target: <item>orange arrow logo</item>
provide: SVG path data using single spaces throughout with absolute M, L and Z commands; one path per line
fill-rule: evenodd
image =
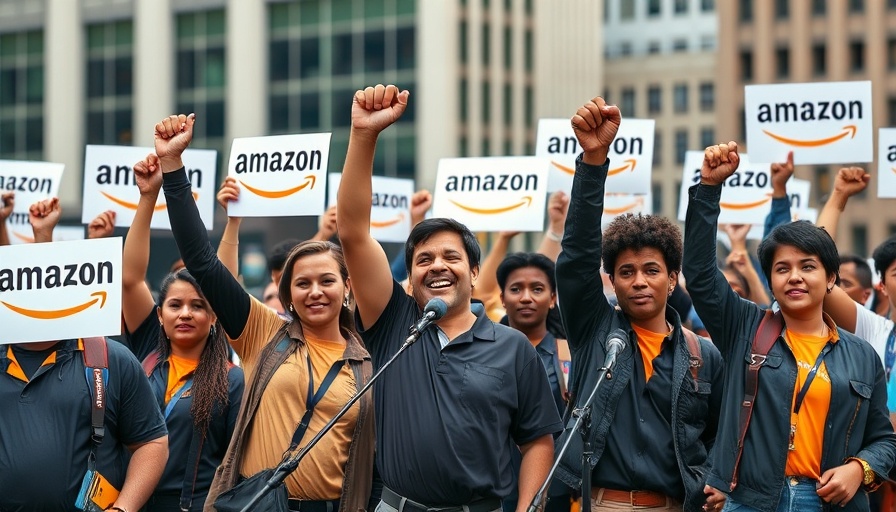
M 793 146 L 802 147 L 817 147 L 833 143 L 849 135 L 853 139 L 857 131 L 857 126 L 853 125 L 847 125 L 842 128 L 843 132 L 835 136 L 827 138 L 814 140 L 802 140 L 786 138 L 775 134 L 766 130 L 762 130 L 765 134 L 780 142 Z
M 763 205 L 765 203 L 771 201 L 771 196 L 765 198 L 758 201 L 747 203 L 724 203 L 720 202 L 719 204 L 721 208 L 737 210 L 741 210 L 748 209 Z
M 610 169 L 608 172 L 608 176 L 612 176 L 620 173 L 624 171 L 630 167 L 632 172 L 634 172 L 637 163 L 637 159 L 625 159 L 625 165 L 614 169 Z
M 383 228 L 398 224 L 400 222 L 404 219 L 404 213 L 399 213 L 397 217 L 393 219 L 385 221 L 375 221 L 371 220 L 370 223 L 371 226 L 377 228 Z
M 4 301 L 0 301 L 5 306 L 9 309 L 24 316 L 32 318 L 45 320 L 52 319 L 58 319 L 70 316 L 81 312 L 100 301 L 100 308 L 104 307 L 107 295 L 106 291 L 101 291 L 90 294 L 97 297 L 77 306 L 69 308 L 57 310 L 37 310 L 22 308 L 8 303 Z
M 613 215 L 621 214 L 634 209 L 639 206 L 643 204 L 643 198 L 637 198 L 632 202 L 628 204 L 621 207 L 613 208 L 605 208 L 604 212 Z
M 35 241 L 33 237 L 29 237 L 18 233 L 14 231 L 12 231 L 13 235 L 15 236 L 26 243 L 34 243 Z
M 524 196 L 521 201 L 513 205 L 491 209 L 485 209 L 470 207 L 459 203 L 453 200 L 448 200 L 454 205 L 464 210 L 479 214 L 489 215 L 494 214 L 498 214 L 513 210 L 524 205 L 530 206 L 532 201 L 532 196 Z
M 135 210 L 137 209 L 137 203 L 128 202 L 113 196 L 101 190 L 101 194 L 111 201 L 115 203 L 128 209 Z M 161 211 L 167 208 L 167 204 L 159 204 L 154 207 L 154 211 Z M 192 193 L 194 201 L 198 200 L 198 193 L 194 192 Z
M 259 196 L 273 199 L 286 197 L 300 191 L 305 188 L 310 184 L 310 188 L 313 188 L 316 182 L 316 177 L 313 175 L 308 175 L 304 183 L 296 187 L 284 190 L 274 191 L 268 191 L 249 186 L 244 181 L 240 180 L 241 185 L 245 187 L 251 192 Z
M 568 167 L 560 164 L 555 161 L 551 161 L 551 163 L 561 171 L 568 174 L 572 175 L 576 174 L 574 168 Z

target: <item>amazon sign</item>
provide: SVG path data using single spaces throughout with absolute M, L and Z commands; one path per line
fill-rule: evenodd
M 651 179 L 654 145 L 655 121 L 651 119 L 623 119 L 609 152 L 610 166 L 605 190 L 609 193 L 648 194 L 651 189 Z M 549 158 L 551 162 L 548 181 L 548 192 L 560 190 L 570 193 L 575 169 L 575 160 L 582 150 L 572 129 L 570 119 L 539 119 L 536 141 L 536 156 Z
M 535 157 L 480 157 L 476 158 L 450 158 L 440 160 L 437 173 L 433 207 L 433 216 L 453 218 L 463 223 L 473 231 L 542 231 L 544 220 L 549 159 Z
M 370 222 L 370 233 L 373 238 L 381 242 L 405 243 L 411 231 L 410 207 L 411 199 L 414 193 L 414 180 L 376 176 L 372 176 L 372 196 Z M 342 175 L 341 173 L 329 173 L 328 178 L 328 206 L 336 205 L 338 190 Z
M 851 82 L 785 84 L 745 86 L 745 112 L 747 147 L 755 162 L 784 162 L 789 151 L 793 151 L 795 164 L 818 164 L 870 162 L 873 158 L 872 108 L 871 81 Z
M 82 337 L 114 335 L 120 333 L 122 238 L 109 238 L 0 247 L 0 326 L 0 343 L 14 343 L 35 342 Z
M 12 212 L 7 220 L 7 230 L 11 244 L 21 244 L 34 242 L 33 233 L 29 219 L 29 209 L 32 204 L 40 200 L 58 196 L 64 165 L 56 163 L 0 160 L 0 193 L 15 192 L 15 204 Z
M 326 133 L 244 138 L 237 138 L 233 140 L 228 167 L 228 175 L 236 179 L 241 190 L 239 201 L 230 204 L 228 212 L 231 216 L 242 217 L 318 216 L 324 211 L 327 166 L 331 133 Z
M 878 186 L 878 191 L 877 196 L 880 198 L 896 198 L 896 128 L 881 128 L 879 131 L 878 146 L 878 174 L 877 178 Z
M 737 171 L 724 182 L 720 202 L 720 212 L 718 223 L 755 224 L 763 224 L 771 208 L 772 192 L 770 164 L 753 164 L 747 154 L 740 154 L 740 163 Z M 686 151 L 685 161 L 680 194 L 678 219 L 684 222 L 689 198 L 688 188 L 700 182 L 700 172 L 704 157 L 704 151 Z
M 84 178 L 82 209 L 82 223 L 88 224 L 99 214 L 107 210 L 116 211 L 115 226 L 120 227 L 130 227 L 140 198 L 133 171 L 133 166 L 154 151 L 152 147 L 140 147 L 87 145 L 85 155 Z M 205 227 L 211 231 L 213 223 L 216 188 L 216 150 L 187 149 L 182 156 L 186 171 L 192 184 L 193 195 Z M 171 230 L 165 202 L 164 193 L 160 192 L 150 226 L 154 229 Z
M 614 193 L 606 193 L 604 199 L 604 208 L 601 220 L 602 228 L 606 228 L 610 223 L 618 217 L 627 214 L 640 214 L 647 215 L 652 214 L 652 194 L 641 195 Z

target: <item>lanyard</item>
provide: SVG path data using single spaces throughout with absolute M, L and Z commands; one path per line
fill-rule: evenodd
M 329 370 L 317 391 L 313 390 L 314 382 L 314 378 L 310 355 L 306 353 L 308 369 L 308 388 L 306 402 L 306 411 L 295 431 L 289 448 L 287 449 L 287 453 L 295 450 L 302 439 L 304 435 L 314 411 L 315 407 L 320 401 L 344 365 L 344 360 L 336 360 Z
M 888 379 L 896 361 L 896 323 L 895 321 L 893 327 L 890 332 L 887 340 L 885 354 L 885 366 L 887 379 Z
M 801 406 L 810 387 L 822 363 L 824 358 L 830 351 L 833 347 L 833 343 L 829 341 L 820 352 L 814 364 L 810 369 L 807 375 L 802 387 L 797 395 L 794 405 L 793 414 L 790 427 L 789 450 L 795 450 L 795 436 L 797 428 L 797 424 L 796 417 L 798 417 Z
M 192 387 L 193 377 L 191 376 L 184 384 L 172 397 L 169 401 L 165 409 L 164 413 L 164 417 L 166 421 L 178 400 L 182 397 L 184 393 Z

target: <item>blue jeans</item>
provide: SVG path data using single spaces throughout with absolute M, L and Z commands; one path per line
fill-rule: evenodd
M 802 477 L 786 477 L 776 510 L 776 512 L 821 512 L 823 508 L 823 502 L 816 492 L 816 480 Z M 758 509 L 737 503 L 729 497 L 721 512 L 758 512 Z

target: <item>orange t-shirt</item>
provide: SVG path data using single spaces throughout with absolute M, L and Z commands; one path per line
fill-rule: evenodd
M 193 373 L 198 365 L 198 360 L 194 360 L 183 358 L 170 354 L 168 358 L 169 367 L 167 385 L 165 397 L 165 404 L 168 404 L 173 396 L 186 382 Z
M 831 328 L 829 336 L 819 337 L 785 330 L 785 339 L 797 361 L 798 373 L 795 385 L 790 417 L 791 425 L 797 425 L 793 440 L 795 449 L 788 452 L 785 475 L 802 476 L 819 479 L 821 475 L 821 459 L 824 437 L 824 432 L 830 405 L 831 393 L 831 382 L 824 361 L 820 366 L 804 397 L 799 414 L 793 414 L 796 398 L 805 383 L 808 374 L 825 345 L 832 340 L 837 341 L 836 329 Z
M 632 327 L 636 334 L 638 339 L 638 348 L 642 358 L 645 374 L 645 381 L 649 381 L 652 375 L 653 369 L 653 361 L 659 354 L 662 348 L 663 341 L 669 336 L 670 332 L 662 333 L 657 333 L 644 329 L 632 324 Z

